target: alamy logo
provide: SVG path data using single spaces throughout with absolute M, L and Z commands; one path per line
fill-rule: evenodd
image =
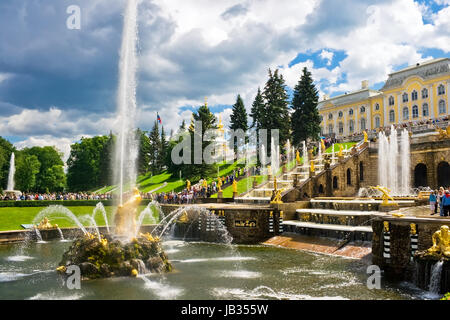
M 69 30 L 80 30 L 81 28 L 81 10 L 79 6 L 75 5 L 70 5 L 69 7 L 68 5 L 66 12 L 69 16 L 66 21 L 66 25 Z
M 367 274 L 371 275 L 367 278 L 367 288 L 370 289 L 381 289 L 381 269 L 376 265 L 369 265 L 367 269 Z
M 65 284 L 67 288 L 71 290 L 76 289 L 81 289 L 81 274 L 80 267 L 76 265 L 71 265 L 69 266 L 68 266 L 65 272 L 67 276 L 65 280 Z

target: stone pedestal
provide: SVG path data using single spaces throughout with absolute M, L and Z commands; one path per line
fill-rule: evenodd
M 237 192 L 233 192 L 233 199 L 237 198 L 238 194 Z
M 344 156 L 342 155 L 343 156 L 338 156 L 338 162 L 341 163 L 344 161 Z
M 282 168 L 282 173 L 285 174 L 287 173 L 287 165 L 284 165 Z
M 218 191 L 218 197 L 219 199 L 223 198 L 223 191 L 221 190 L 222 191 Z
M 310 177 L 314 177 L 315 176 L 315 172 L 314 171 L 310 171 Z
M 256 188 L 258 183 L 256 177 L 254 180 L 253 178 L 252 187 L 254 190 Z
M 271 181 L 273 180 L 272 174 L 271 176 L 269 173 L 268 178 L 268 180 Z

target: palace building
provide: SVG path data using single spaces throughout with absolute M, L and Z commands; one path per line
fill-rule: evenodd
M 319 102 L 318 107 L 322 120 L 321 125 L 322 135 L 343 137 L 359 133 L 365 130 L 371 130 L 390 126 L 394 124 L 421 122 L 448 117 L 449 113 L 450 67 L 450 58 L 438 58 L 411 66 L 390 74 L 383 87 L 379 90 L 370 89 L 368 81 L 363 81 L 360 90 L 330 98 L 326 96 Z

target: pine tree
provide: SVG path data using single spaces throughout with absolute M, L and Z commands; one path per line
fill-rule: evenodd
M 264 99 L 261 92 L 260 88 L 258 86 L 258 91 L 253 103 L 252 106 L 250 115 L 252 119 L 252 123 L 250 127 L 255 129 L 256 131 L 256 135 L 257 157 L 257 165 L 261 165 L 260 158 L 259 150 L 260 148 L 259 133 L 259 129 L 261 129 L 265 120 L 263 118 L 265 105 L 264 104 Z
M 246 110 L 242 99 L 240 95 L 238 94 L 236 102 L 233 106 L 232 111 L 230 118 L 231 122 L 230 129 L 235 130 L 242 129 L 247 136 L 248 127 L 248 119 Z M 248 142 L 248 139 L 246 135 L 244 139 L 239 139 L 236 136 L 231 143 L 232 148 L 233 146 L 235 156 L 235 160 L 237 160 L 238 150 L 238 146 Z
M 137 129 L 137 133 L 139 140 L 139 146 L 137 163 L 138 173 L 140 175 L 145 174 L 149 171 L 151 155 L 151 144 L 150 139 L 148 135 L 148 132 Z
M 301 142 L 310 139 L 316 140 L 319 138 L 320 130 L 320 117 L 317 106 L 318 104 L 318 91 L 315 86 L 310 72 L 309 72 L 306 67 L 303 70 L 302 75 L 298 83 L 295 87 L 291 106 L 294 111 L 291 119 L 293 142 L 295 146 L 299 147 Z
M 158 174 L 161 170 L 159 159 L 159 155 L 161 148 L 161 142 L 160 138 L 158 122 L 156 120 L 152 129 L 149 136 L 150 141 L 149 156 L 149 164 L 150 162 L 149 168 L 152 174 L 153 175 Z
M 167 167 L 166 165 L 166 161 L 167 157 L 166 157 L 168 149 L 168 143 L 164 129 L 164 127 L 162 127 L 161 132 L 161 139 L 160 150 L 158 159 L 159 163 L 159 166 L 162 168 Z
M 289 137 L 290 131 L 290 117 L 288 105 L 288 96 L 285 89 L 286 86 L 282 75 L 278 75 L 278 69 L 273 73 L 269 68 L 269 78 L 263 91 L 263 95 L 265 102 L 265 106 L 263 114 L 261 117 L 262 123 L 262 128 L 267 129 L 268 144 L 271 140 L 271 134 L 270 129 L 279 129 L 279 142 L 282 147 L 284 145 Z M 284 152 L 284 150 L 280 147 L 280 151 Z

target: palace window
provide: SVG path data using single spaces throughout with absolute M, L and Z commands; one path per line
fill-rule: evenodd
M 408 102 L 408 94 L 406 93 L 405 92 L 402 96 L 404 104 L 406 102 Z
M 403 120 L 408 120 L 409 118 L 409 111 L 408 107 L 404 107 L 406 108 L 403 108 Z
M 444 95 L 445 93 L 445 88 L 443 84 L 442 84 L 438 86 L 438 95 Z
M 333 119 L 333 114 L 331 113 L 329 113 L 328 118 L 329 120 Z
M 380 117 L 376 116 L 378 117 L 375 117 L 375 128 L 379 128 L 381 126 L 380 123 Z
M 349 115 L 353 115 L 353 109 L 349 109 Z
M 414 101 L 418 99 L 418 95 L 417 91 L 414 90 L 411 95 L 412 101 Z
M 365 107 L 363 106 L 361 106 L 360 111 L 362 113 L 366 112 L 365 111 Z
M 343 117 L 343 113 L 341 110 L 338 114 L 339 118 L 342 118 Z
M 339 134 L 341 134 L 342 135 L 344 130 L 344 126 L 342 122 L 339 122 Z
M 389 121 L 392 122 L 390 123 L 395 122 L 395 112 L 394 110 L 390 110 L 389 115 Z
M 439 103 L 439 114 L 445 114 L 446 112 L 446 107 L 444 99 L 443 101 L 442 99 Z
M 422 91 L 422 99 L 424 99 L 428 98 L 428 91 L 425 87 Z
M 419 114 L 418 107 L 419 106 L 415 105 L 412 108 L 412 117 L 414 118 L 418 118 Z
M 363 118 L 361 120 L 361 125 L 360 127 L 361 131 L 367 130 L 366 129 L 366 120 L 367 119 Z
M 428 117 L 429 115 L 429 108 L 427 103 L 423 104 L 423 115 L 424 117 Z
M 377 112 L 380 108 L 380 106 L 377 102 L 375 105 L 375 109 Z
M 354 122 L 355 121 L 351 120 L 349 122 L 349 129 L 350 133 L 353 133 L 354 131 Z
M 331 124 L 329 124 L 328 129 L 328 133 L 331 134 L 333 133 L 333 125 Z
M 392 96 L 390 96 L 389 99 L 389 106 L 393 106 L 395 103 L 394 97 Z

